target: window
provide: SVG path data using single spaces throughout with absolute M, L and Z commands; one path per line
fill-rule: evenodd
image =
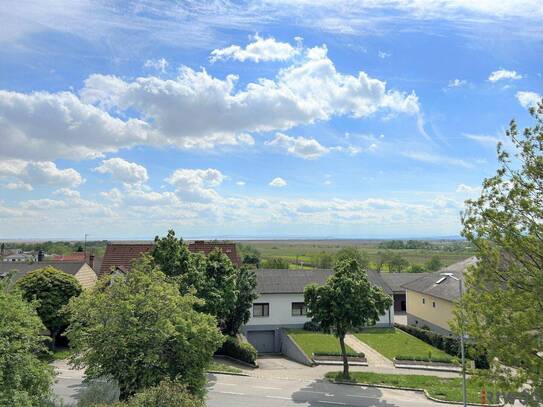
M 422 303 L 425 304 L 425 298 L 422 298 Z
M 253 317 L 268 317 L 269 315 L 269 303 L 254 303 L 253 306 Z
M 292 305 L 292 316 L 302 316 L 306 315 L 306 308 L 304 303 L 302 302 L 293 302 Z
M 433 308 L 436 308 L 436 304 L 437 303 L 433 302 L 432 303 Z

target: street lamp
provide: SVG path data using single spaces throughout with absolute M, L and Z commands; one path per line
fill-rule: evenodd
M 461 312 L 461 319 L 460 321 L 461 327 L 460 343 L 461 349 L 461 355 L 463 387 L 463 403 L 464 407 L 468 406 L 467 405 L 467 400 L 466 377 L 465 361 L 464 342 L 464 326 L 463 315 Z M 442 276 L 446 278 L 449 277 L 459 282 L 460 300 L 462 300 L 463 294 L 463 286 L 462 279 L 458 278 L 452 273 L 441 273 L 441 277 Z

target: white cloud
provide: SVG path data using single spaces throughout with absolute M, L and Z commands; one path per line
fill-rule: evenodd
M 330 151 L 330 149 L 321 145 L 317 140 L 311 138 L 299 137 L 292 137 L 281 133 L 277 133 L 275 138 L 265 143 L 267 145 L 280 148 L 290 154 L 306 159 L 316 159 Z
M 464 86 L 468 83 L 466 82 L 468 81 L 459 79 L 449 80 L 448 87 L 451 88 L 456 88 Z
M 502 69 L 494 71 L 489 75 L 488 80 L 492 82 L 496 82 L 502 80 L 518 80 L 522 78 L 522 75 L 518 74 L 515 70 L 511 70 Z
M 116 157 L 102 161 L 102 164 L 93 170 L 103 174 L 108 173 L 112 175 L 112 179 L 128 184 L 142 184 L 148 181 L 149 177 L 146 168 L 136 163 L 129 162 L 121 158 Z
M 219 186 L 226 177 L 217 169 L 207 168 L 209 169 L 177 169 L 165 180 L 176 188 L 176 194 L 183 200 L 191 202 L 207 202 L 220 200 L 220 195 L 212 188 Z
M 38 199 L 36 200 L 32 200 L 22 201 L 21 206 L 25 209 L 35 209 L 44 210 L 53 209 L 64 208 L 68 205 L 63 201 L 59 200 L 45 199 Z
M 465 184 L 459 184 L 456 189 L 456 192 L 463 193 L 475 193 L 480 191 L 482 189 L 479 187 L 475 187 L 469 186 Z
M 218 61 L 232 59 L 243 62 L 249 60 L 254 62 L 269 61 L 285 61 L 295 56 L 300 51 L 289 43 L 276 41 L 274 37 L 265 38 L 255 35 L 254 41 L 243 48 L 237 45 L 232 45 L 226 48 L 213 50 L 209 59 L 212 63 Z
M 246 185 L 246 182 L 244 181 L 238 181 L 237 180 L 236 185 L 242 187 Z
M 79 191 L 67 188 L 61 188 L 53 192 L 53 195 L 59 195 L 63 196 L 67 198 L 71 198 L 72 199 L 81 197 Z
M 165 73 L 168 66 L 169 66 L 169 62 L 164 58 L 159 58 L 161 59 L 150 59 L 145 62 L 144 65 L 145 68 L 151 68 L 156 70 L 162 73 Z
M 519 91 L 516 93 L 516 97 L 522 107 L 527 108 L 529 108 L 537 105 L 542 100 L 543 96 L 539 95 L 538 93 L 527 91 Z
M 55 163 L 51 162 L 29 162 L 19 177 L 23 180 L 32 185 L 55 185 L 69 187 L 76 187 L 82 184 L 84 180 L 79 172 L 71 168 L 65 169 L 58 169 Z
M 19 181 L 15 181 L 17 182 L 10 182 L 4 185 L 4 188 L 11 190 L 21 190 L 32 191 L 33 187 L 29 184 Z
M 404 156 L 417 161 L 433 164 L 440 165 L 444 165 L 457 166 L 467 168 L 471 168 L 474 166 L 472 164 L 464 160 L 442 155 L 430 153 L 419 151 L 408 151 L 403 153 Z
M 467 133 L 463 135 L 469 139 L 477 142 L 481 144 L 489 144 L 495 146 L 498 142 L 503 141 L 500 137 L 493 136 L 481 134 L 471 134 Z
M 287 185 L 287 181 L 280 177 L 275 177 L 269 184 L 270 186 L 275 187 L 283 187 Z
M 390 57 L 391 55 L 391 53 L 389 53 L 379 50 L 378 53 L 378 57 L 382 59 L 385 59 Z

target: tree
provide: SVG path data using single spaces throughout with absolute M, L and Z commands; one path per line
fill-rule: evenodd
M 384 252 L 380 251 L 377 252 L 376 263 L 376 267 L 378 272 L 381 272 L 383 266 L 388 265 L 389 262 L 392 257 L 392 253 L 389 249 Z
M 178 380 L 194 394 L 200 395 L 204 392 L 205 372 L 213 354 L 223 341 L 223 337 L 219 331 L 214 317 L 197 311 L 193 307 L 201 302 L 192 295 L 180 295 L 178 286 L 155 266 L 149 256 L 144 256 L 127 275 L 112 275 L 99 281 L 95 287 L 72 299 L 67 308 L 70 318 L 70 324 L 67 334 L 74 352 L 70 362 L 76 367 L 86 367 L 87 378 L 94 379 L 108 377 L 118 382 L 123 400 L 144 388 L 157 385 L 164 379 Z
M 51 397 L 51 388 L 54 376 L 53 368 L 38 357 L 46 352 L 45 337 L 40 333 L 45 329 L 36 311 L 36 304 L 25 301 L 18 290 L 8 291 L 7 282 L 0 280 L 0 406 L 25 407 L 43 406 Z
M 430 260 L 426 263 L 426 269 L 431 272 L 437 271 L 441 269 L 443 266 L 443 265 L 439 257 L 437 256 L 432 256 Z
M 355 247 L 344 247 L 337 252 L 335 256 L 335 262 L 338 263 L 345 260 L 352 259 L 356 260 L 361 268 L 366 269 L 369 267 L 369 258 L 366 252 L 360 250 Z
M 261 253 L 253 246 L 246 244 L 241 244 L 239 243 L 236 245 L 241 255 L 243 264 L 250 266 L 254 268 L 259 268 L 261 259 Z
M 170 277 L 185 275 L 189 272 L 191 265 L 191 254 L 182 238 L 177 239 L 173 230 L 169 230 L 166 237 L 160 238 L 156 235 L 155 240 L 155 244 L 151 254 L 156 264 L 160 266 L 162 272 Z
M 50 331 L 51 336 L 53 340 L 52 344 L 55 345 L 58 335 L 65 329 L 68 324 L 67 317 L 62 311 L 63 307 L 67 304 L 72 297 L 80 295 L 82 289 L 76 278 L 52 267 L 49 266 L 42 269 L 38 269 L 29 273 L 17 282 L 17 287 L 21 289 L 24 297 L 27 301 L 38 301 L 37 312 L 46 328 Z
M 288 269 L 289 267 L 289 263 L 286 259 L 278 257 L 271 257 L 273 258 L 268 258 L 263 261 L 263 266 L 264 268 L 275 269 Z
M 248 321 L 250 317 L 250 310 L 254 301 L 259 296 L 256 292 L 256 276 L 255 272 L 247 267 L 241 267 L 236 274 L 236 284 L 235 288 L 236 292 L 236 297 L 235 304 L 230 314 L 226 317 L 225 332 L 229 335 L 234 336 L 238 334 L 242 325 Z
M 348 259 L 338 262 L 334 268 L 335 272 L 324 285 L 311 284 L 305 288 L 304 297 L 308 316 L 325 331 L 332 331 L 339 340 L 343 359 L 343 378 L 349 378 L 348 364 L 344 339 L 346 334 L 353 329 L 375 324 L 378 319 L 392 304 L 392 298 L 381 289 L 369 282 L 366 273 L 355 259 Z
M 426 271 L 425 267 L 423 265 L 417 264 L 411 264 L 409 272 L 414 273 L 421 273 Z
M 408 267 L 409 267 L 409 263 L 408 260 L 403 257 L 400 253 L 395 253 L 389 261 L 389 271 L 401 272 Z
M 532 405 L 541 405 L 543 398 L 543 222 L 543 122 L 543 100 L 538 107 L 529 110 L 536 124 L 520 133 L 515 122 L 511 122 L 506 134 L 515 150 L 512 157 L 499 142 L 497 150 L 500 165 L 495 176 L 484 180 L 480 197 L 466 202 L 466 210 L 462 213 L 463 234 L 476 248 L 477 263 L 466 277 L 467 292 L 456 310 L 455 330 L 459 331 L 463 324 L 469 334 L 487 353 L 490 361 L 494 361 L 486 376 L 502 387 L 514 391 L 522 388 Z
M 315 255 L 312 261 L 314 267 L 321 269 L 328 269 L 332 267 L 334 262 L 334 257 L 329 253 L 322 251 L 324 252 L 318 253 L 320 254 Z

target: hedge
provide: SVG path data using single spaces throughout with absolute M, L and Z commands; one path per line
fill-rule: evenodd
M 418 361 L 425 362 L 448 363 L 453 363 L 453 357 L 449 356 L 450 357 L 442 357 L 432 356 L 428 357 L 418 356 L 402 355 L 398 355 L 394 358 L 399 361 Z
M 449 354 L 460 358 L 461 354 L 460 347 L 460 339 L 456 337 L 448 337 L 429 330 L 415 327 L 414 326 L 395 324 L 395 327 L 402 330 L 415 337 Z M 480 350 L 473 344 L 468 344 L 466 347 L 467 355 L 474 360 L 475 367 L 479 369 L 489 369 L 489 363 L 485 352 Z
M 216 353 L 219 355 L 225 355 L 242 361 L 256 366 L 256 361 L 257 353 L 256 349 L 248 342 L 243 342 L 234 337 L 228 336 L 223 344 Z
M 341 352 L 314 352 L 313 354 L 314 358 L 316 356 L 342 356 Z M 356 357 L 365 358 L 365 354 L 362 352 L 356 353 L 358 352 L 351 352 L 347 351 L 346 353 L 347 357 Z

